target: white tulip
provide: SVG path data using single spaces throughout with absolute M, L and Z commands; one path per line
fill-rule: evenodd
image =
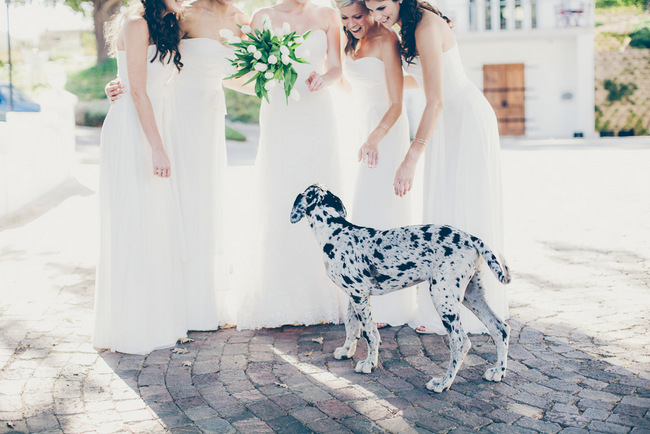
M 284 22 L 282 26 L 282 30 L 284 31 L 284 34 L 287 34 L 291 32 L 291 30 L 290 25 L 286 22 Z
M 282 55 L 281 58 L 281 60 L 284 65 L 288 65 L 291 61 L 290 57 L 287 55 Z
M 272 30 L 272 26 L 271 21 L 269 16 L 265 14 L 262 18 L 263 25 L 263 29 L 266 30 Z
M 281 45 L 280 47 L 280 51 L 282 55 L 286 55 L 288 56 L 290 52 L 286 45 Z
M 241 31 L 244 33 L 250 33 L 252 30 L 250 26 L 249 25 L 245 25 L 241 27 Z
M 235 36 L 228 40 L 228 43 L 232 45 L 232 44 L 241 43 L 241 39 L 239 37 Z
M 277 28 L 274 30 L 274 34 L 280 38 L 283 38 L 285 36 L 285 32 L 284 32 L 283 28 Z
M 269 80 L 273 78 L 274 77 L 274 73 L 270 71 L 266 71 L 264 75 L 265 79 Z
M 248 53 L 254 53 L 258 51 L 256 46 L 251 44 L 252 45 L 248 45 L 247 49 Z
M 264 63 L 260 62 L 255 64 L 254 69 L 258 71 L 263 72 L 267 70 L 269 66 Z
M 253 55 L 256 60 L 259 60 L 261 58 L 262 54 L 260 51 L 256 51 Z
M 304 37 L 299 35 L 294 38 L 294 42 L 299 44 L 303 42 L 304 42 Z
M 234 37 L 234 33 L 230 30 L 228 29 L 222 29 L 219 31 L 219 35 L 223 38 L 229 40 Z
M 268 59 L 268 63 L 272 65 L 276 64 L 278 60 L 276 56 L 274 55 L 270 55 Z

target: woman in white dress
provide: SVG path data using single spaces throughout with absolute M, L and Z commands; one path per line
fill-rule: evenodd
M 372 19 L 368 10 L 360 0 L 335 0 L 340 13 L 345 35 L 345 58 L 343 64 L 343 75 L 352 88 L 354 100 L 354 123 L 361 133 L 360 141 L 348 144 L 354 146 L 363 143 L 359 150 L 358 157 L 363 164 L 359 167 L 354 192 L 351 219 L 355 224 L 383 230 L 411 224 L 411 196 L 399 197 L 393 193 L 393 179 L 401 158 L 408 149 L 409 141 L 408 121 L 402 105 L 403 77 L 398 38 L 394 31 L 387 29 Z M 411 321 L 416 307 L 416 286 L 405 290 L 381 296 L 372 296 L 373 316 L 379 327 L 387 325 L 401 325 Z
M 176 67 L 182 67 L 178 51 L 179 31 L 175 13 L 180 12 L 180 4 L 172 0 L 149 0 L 141 6 L 130 8 L 122 18 L 115 36 L 115 46 L 118 65 L 118 75 L 125 88 L 125 95 L 111 107 L 102 130 L 100 153 L 100 253 L 96 282 L 94 330 L 94 346 L 127 353 L 145 354 L 155 349 L 173 346 L 186 332 L 186 316 L 181 284 L 181 254 L 179 246 L 177 205 L 174 201 L 170 177 L 174 177 L 160 132 L 164 86 Z
M 375 20 L 389 28 L 396 24 L 400 26 L 401 50 L 407 72 L 415 78 L 424 92 L 426 103 L 415 137 L 395 176 L 394 185 L 396 195 L 404 196 L 411 188 L 417 163 L 429 140 L 433 138 L 425 157 L 424 222 L 451 225 L 481 238 L 496 252 L 503 253 L 502 203 L 499 132 L 494 111 L 479 89 L 469 80 L 464 71 L 449 19 L 445 17 L 434 7 L 420 0 L 366 0 L 365 4 L 372 13 Z M 426 291 L 421 291 L 418 300 L 417 331 L 446 333 Z M 499 318 L 507 318 L 507 301 L 504 287 L 489 275 L 481 280 L 486 289 L 486 300 Z M 465 331 L 477 333 L 484 332 L 485 328 L 476 317 L 463 307 L 462 318 Z
M 233 51 L 224 44 L 219 34 L 224 28 L 238 36 L 243 36 L 239 27 L 249 23 L 249 17 L 231 4 L 235 0 L 198 0 L 184 8 L 180 24 L 183 34 L 179 47 L 183 62 L 183 69 L 171 79 L 167 86 L 164 112 L 165 124 L 164 133 L 175 174 L 172 185 L 179 204 L 182 223 L 180 230 L 184 239 L 183 284 L 188 325 L 189 330 L 214 330 L 227 324 L 234 325 L 237 320 L 239 297 L 228 281 L 229 259 L 225 246 L 224 211 L 227 206 L 224 175 L 227 167 L 225 131 L 226 104 L 222 84 L 240 90 L 240 81 L 230 80 L 223 82 L 230 62 L 226 59 Z M 114 101 L 120 94 L 120 83 L 113 81 L 107 88 L 107 95 Z
M 262 28 L 264 19 L 270 20 L 272 28 L 280 28 L 286 21 L 292 30 L 302 34 L 311 29 L 310 34 L 297 50 L 297 56 L 308 57 L 309 64 L 294 64 L 298 77 L 294 88 L 300 95 L 299 100 L 290 99 L 287 104 L 281 85 L 269 91 L 270 104 L 263 100 L 260 113 L 260 141 L 256 164 L 260 210 L 251 228 L 258 227 L 261 231 L 258 244 L 251 252 L 260 256 L 248 270 L 247 285 L 251 287 L 237 324 L 239 329 L 252 329 L 290 324 L 314 324 L 322 322 L 339 322 L 342 307 L 340 290 L 327 278 L 320 251 L 308 224 L 291 225 L 289 219 L 290 211 L 296 196 L 308 186 L 316 182 L 327 185 L 335 191 L 339 188 L 339 164 L 337 136 L 334 111 L 329 86 L 339 81 L 341 73 L 340 54 L 340 24 L 337 13 L 333 8 L 316 6 L 308 0 L 284 0 L 275 6 L 258 11 L 253 18 L 251 27 Z
M 184 65 L 182 71 L 175 76 L 169 87 L 165 111 L 166 127 L 165 135 L 169 138 L 170 159 L 177 176 L 173 184 L 179 199 L 187 256 L 184 266 L 184 284 L 189 330 L 214 330 L 227 324 L 233 325 L 237 322 L 238 298 L 236 290 L 230 286 L 228 278 L 229 260 L 225 245 L 224 222 L 226 206 L 225 172 L 227 167 L 225 128 L 226 106 L 222 80 L 228 75 L 229 61 L 225 58 L 232 53 L 219 35 L 220 30 L 229 29 L 234 35 L 243 36 L 238 26 L 250 23 L 248 16 L 230 4 L 232 0 L 199 0 L 184 8 L 181 24 L 184 35 L 179 46 Z

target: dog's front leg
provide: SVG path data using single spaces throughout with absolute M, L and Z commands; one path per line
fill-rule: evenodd
M 361 333 L 361 324 L 355 312 L 352 299 L 350 299 L 348 306 L 347 314 L 345 318 L 346 339 L 344 345 L 341 347 L 336 348 L 333 355 L 335 359 L 352 358 L 356 351 L 357 343 Z
M 371 373 L 373 368 L 377 366 L 378 362 L 378 356 L 380 340 L 380 336 L 373 318 L 369 300 L 369 296 L 365 296 L 355 307 L 355 310 L 361 323 L 361 332 L 367 343 L 368 348 L 367 353 L 367 358 L 358 362 L 355 368 L 355 372 L 362 373 Z

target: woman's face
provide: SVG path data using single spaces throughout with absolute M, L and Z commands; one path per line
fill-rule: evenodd
M 164 5 L 167 11 L 167 12 L 177 14 L 175 13 L 179 13 L 182 9 L 183 0 L 163 0 Z
M 391 27 L 399 21 L 400 4 L 395 0 L 366 0 L 365 4 L 373 19 L 377 22 L 388 28 Z
M 339 9 L 343 25 L 347 28 L 356 39 L 362 39 L 366 34 L 369 28 L 374 22 L 367 9 L 363 5 L 356 1 L 348 6 L 342 7 Z

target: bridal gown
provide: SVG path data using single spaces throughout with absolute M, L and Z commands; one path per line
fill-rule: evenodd
M 308 56 L 309 64 L 294 64 L 298 77 L 294 88 L 299 92 L 301 99 L 285 101 L 284 90 L 278 85 L 270 91 L 270 103 L 263 101 L 260 112 L 260 142 L 256 163 L 258 212 L 246 235 L 255 234 L 258 243 L 250 252 L 250 266 L 247 276 L 247 285 L 251 287 L 240 313 L 237 325 L 239 329 L 254 329 L 264 327 L 275 327 L 287 324 L 314 324 L 322 322 L 339 322 L 343 294 L 326 276 L 321 251 L 306 219 L 291 225 L 289 217 L 296 196 L 313 183 L 326 184 L 335 194 L 339 187 L 338 148 L 334 110 L 329 88 L 310 93 L 305 82 L 312 70 L 324 74 L 327 48 L 326 33 L 320 29 L 312 32 L 296 52 L 301 57 Z
M 369 168 L 365 163 L 358 163 L 353 199 L 351 220 L 354 224 L 384 230 L 412 224 L 411 205 L 412 194 L 400 198 L 394 192 L 393 182 L 395 174 L 409 146 L 409 127 L 405 111 L 378 146 L 379 158 L 377 167 Z M 383 61 L 375 57 L 365 57 L 355 60 L 346 55 L 343 67 L 344 77 L 352 84 L 356 131 L 354 143 L 345 143 L 357 149 L 362 145 L 368 136 L 379 124 L 389 105 L 389 97 L 386 84 L 385 67 Z M 381 296 L 371 296 L 374 321 L 395 326 L 410 322 L 415 312 L 417 287 L 413 287 Z
M 178 227 L 179 223 L 178 208 L 172 190 L 172 180 L 178 175 L 172 167 L 172 179 L 153 176 L 152 156 L 151 149 L 143 131 L 130 93 L 125 51 L 117 51 L 118 77 L 125 87 L 125 94 L 113 104 L 105 120 L 101 135 L 100 158 L 100 252 L 97 270 L 95 295 L 94 346 L 127 353 L 145 354 L 155 349 L 173 346 L 178 339 L 186 335 L 184 300 L 182 289 L 181 251 Z M 161 126 L 165 83 L 173 72 L 174 64 L 163 64 L 159 60 L 147 62 L 147 92 L 152 104 L 157 123 Z M 147 56 L 148 61 L 155 53 L 155 46 L 149 46 Z
M 185 242 L 186 259 L 183 265 L 183 279 L 186 303 L 188 326 L 189 330 L 213 330 L 228 323 L 233 325 L 236 321 L 237 303 L 228 280 L 228 267 L 224 242 L 224 217 L 226 202 L 224 195 L 225 173 L 227 167 L 225 129 L 226 108 L 222 80 L 226 75 L 225 69 L 228 62 L 225 57 L 233 52 L 217 40 L 205 38 L 182 39 L 179 48 L 184 66 L 181 71 L 175 75 L 169 85 L 165 111 L 166 134 L 169 139 L 170 158 L 173 169 L 177 175 L 171 182 L 179 199 L 182 221 L 181 229 Z
M 492 107 L 482 93 L 466 76 L 457 45 L 443 53 L 443 79 L 444 109 L 436 124 L 434 134 L 426 149 L 424 167 L 424 223 L 447 224 L 479 237 L 498 255 L 503 252 L 502 194 L 500 152 L 500 143 L 497 120 Z M 496 315 L 503 319 L 509 314 L 505 289 L 496 279 L 489 270 L 485 270 L 482 281 L 486 290 L 486 300 Z M 441 334 L 446 333 L 427 291 L 422 290 L 418 295 L 418 311 L 413 326 L 423 325 Z M 463 305 L 462 311 L 463 325 L 467 332 L 478 333 L 486 332 L 485 326 Z M 423 74 L 419 58 L 415 58 L 414 63 L 405 65 L 407 71 L 423 89 Z

